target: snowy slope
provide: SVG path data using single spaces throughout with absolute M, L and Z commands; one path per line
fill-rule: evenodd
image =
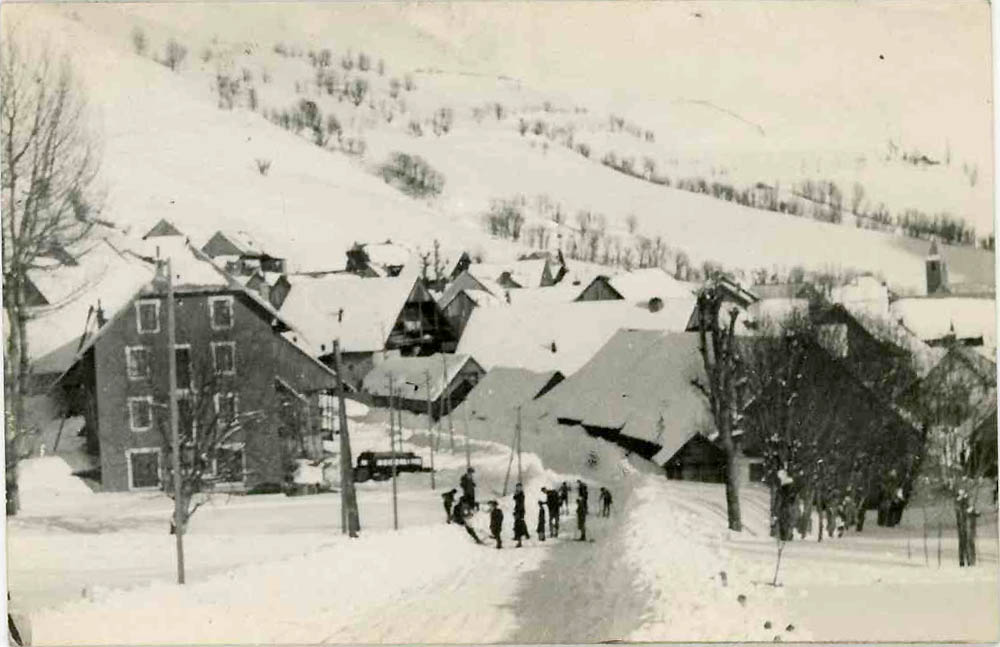
M 448 257 L 464 248 L 509 259 L 515 248 L 488 238 L 480 219 L 492 199 L 543 194 L 561 204 L 568 217 L 583 208 L 606 214 L 612 231 L 621 233 L 626 216 L 635 215 L 641 235 L 661 237 L 672 248 L 686 252 L 695 264 L 709 259 L 733 268 L 806 266 L 815 269 L 860 269 L 881 272 L 897 290 L 920 292 L 927 243 L 748 208 L 627 177 L 583 157 L 543 137 L 518 135 L 518 115 L 543 118 L 576 129 L 577 139 L 598 146 L 606 139 L 623 153 L 653 156 L 670 175 L 704 171 L 708 178 L 777 181 L 787 184 L 800 177 L 830 177 L 843 183 L 875 173 L 886 177 L 877 184 L 914 199 L 916 204 L 884 198 L 895 210 L 915 205 L 929 212 L 945 207 L 956 213 L 990 208 L 985 167 L 973 208 L 963 203 L 964 190 L 954 182 L 934 179 L 945 170 L 889 169 L 870 153 L 864 166 L 844 151 L 831 163 L 827 152 L 795 151 L 794 163 L 775 142 L 735 134 L 750 128 L 717 106 L 674 98 L 662 104 L 667 125 L 650 121 L 660 137 L 654 144 L 607 132 L 607 107 L 585 83 L 555 82 L 543 93 L 526 81 L 502 76 L 500 52 L 466 50 L 471 27 L 454 8 L 440 16 L 393 4 L 296 12 L 270 7 L 82 7 L 21 11 L 53 38 L 70 43 L 101 121 L 105 142 L 105 177 L 111 192 L 108 214 L 138 231 L 167 216 L 198 243 L 219 227 L 247 228 L 289 254 L 296 266 L 312 269 L 341 266 L 344 250 L 355 240 L 398 239 L 425 250 L 438 237 Z M 337 115 L 348 136 L 364 138 L 368 148 L 361 158 L 320 149 L 243 108 L 218 110 L 212 87 L 216 70 L 236 74 L 244 67 L 253 75 L 260 96 L 261 110 L 285 109 L 306 96 Z M 330 46 L 336 61 L 348 50 L 386 59 L 386 77 L 369 72 L 373 99 L 358 108 L 316 95 L 305 50 Z M 371 171 L 397 149 L 421 155 L 446 176 L 444 195 L 430 202 L 409 199 L 387 185 Z M 188 45 L 188 59 L 177 74 L 131 51 L 129 32 L 136 26 L 145 30 L 156 55 L 170 36 Z M 982 280 L 993 265 L 988 253 L 955 249 L 951 280 Z M 690 129 L 734 135 L 702 142 L 693 162 L 682 156 L 671 169 L 674 147 Z M 387 99 L 388 77 L 414 76 L 417 89 L 402 94 L 405 110 Z M 439 137 L 429 133 L 431 113 L 441 107 L 453 108 L 456 122 L 450 133 Z M 494 101 L 504 104 L 508 114 L 499 120 L 472 113 Z M 760 156 L 777 155 L 778 162 L 738 161 L 748 143 Z M 406 132 L 411 119 L 424 124 L 425 136 L 414 137 Z M 257 157 L 273 161 L 266 178 L 255 171 Z M 461 28 L 451 38 L 441 26 L 457 22 Z M 294 54 L 279 56 L 271 49 L 281 43 Z M 389 124 L 381 118 L 395 104 L 395 119 Z M 943 205 L 941 196 L 952 195 L 960 203 Z M 200 58 L 206 48 L 214 53 L 210 60 Z M 509 27 L 517 12 L 502 17 Z

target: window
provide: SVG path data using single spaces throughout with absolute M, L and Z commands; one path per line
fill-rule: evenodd
M 153 419 L 152 402 L 152 396 L 128 397 L 128 410 L 130 427 L 132 431 L 140 432 L 149 430 L 152 426 Z
M 175 345 L 176 374 L 178 390 L 187 390 L 191 388 L 192 384 L 191 357 L 190 345 Z
M 145 300 L 136 302 L 136 311 L 137 329 L 139 333 L 158 333 L 160 329 L 159 320 L 159 311 L 160 305 L 159 300 Z
M 160 466 L 161 454 L 159 448 L 140 448 L 126 450 L 127 468 L 129 489 L 133 490 L 152 489 L 158 489 L 161 483 L 160 472 Z
M 130 346 L 126 348 L 126 361 L 127 375 L 129 380 L 139 380 L 149 378 L 151 373 L 151 351 L 148 347 L 142 346 Z
M 228 375 L 235 375 L 235 342 L 213 342 L 211 346 L 213 365 L 216 373 Z
M 233 328 L 233 299 L 231 296 L 209 297 L 209 303 L 211 322 L 211 328 L 214 330 L 227 330 Z
M 218 417 L 219 424 L 228 424 L 236 422 L 238 414 L 238 396 L 234 393 L 222 393 L 214 395 L 215 407 L 216 413 Z
M 196 423 L 193 399 L 189 396 L 178 398 L 178 432 L 183 440 L 185 438 L 196 439 Z
M 335 427 L 334 419 L 338 414 L 337 404 L 334 395 L 328 392 L 321 392 L 319 395 L 319 405 L 321 417 L 320 423 L 322 431 L 333 431 Z
M 219 483 L 242 483 L 245 479 L 246 470 L 244 448 L 241 443 L 222 445 L 217 449 L 214 467 L 213 471 Z

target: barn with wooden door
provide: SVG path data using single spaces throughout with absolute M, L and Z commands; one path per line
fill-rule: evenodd
M 486 372 L 471 356 L 456 354 L 436 354 L 423 357 L 389 357 L 377 364 L 363 379 L 362 393 L 370 398 L 375 407 L 387 407 L 390 403 L 390 384 L 397 395 L 396 406 L 417 414 L 427 414 L 429 399 L 433 418 L 438 419 L 445 413 L 457 407 L 473 389 Z

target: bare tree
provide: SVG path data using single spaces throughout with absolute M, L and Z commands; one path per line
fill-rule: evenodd
M 730 311 L 728 324 L 724 325 L 720 320 L 724 293 L 719 281 L 712 281 L 701 290 L 697 299 L 697 307 L 699 322 L 699 350 L 702 357 L 707 384 L 698 379 L 692 380 L 693 385 L 706 397 L 718 437 L 718 442 L 726 456 L 725 481 L 728 527 L 736 532 L 742 530 L 739 496 L 739 477 L 736 442 L 734 436 L 740 417 L 738 397 L 738 384 L 740 380 L 740 358 L 736 343 L 735 329 L 738 313 L 735 308 Z
M 0 153 L 2 157 L 3 265 L 3 303 L 8 333 L 5 347 L 4 378 L 6 405 L 6 451 L 7 515 L 18 513 L 17 467 L 32 433 L 25 427 L 24 406 L 30 375 L 27 323 L 31 316 L 25 300 L 29 272 L 39 268 L 39 260 L 56 250 L 69 248 L 88 235 L 98 215 L 102 198 L 94 183 L 100 165 L 95 141 L 86 121 L 85 100 L 68 59 L 57 59 L 47 47 L 33 52 L 9 30 L 4 35 L 0 68 L 0 120 Z
M 148 41 L 144 31 L 140 27 L 135 27 L 131 34 L 132 42 L 135 53 L 141 56 L 145 54 L 148 45 Z
M 176 71 L 186 57 L 187 53 L 187 48 L 172 37 L 168 42 L 165 49 L 163 63 L 167 67 L 173 71 Z

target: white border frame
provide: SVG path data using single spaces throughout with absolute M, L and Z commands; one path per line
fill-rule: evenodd
M 154 417 L 155 419 L 153 398 L 150 394 L 145 396 L 132 396 L 127 398 L 126 405 L 128 414 L 130 431 L 136 433 L 144 433 L 150 431 L 154 425 Z M 145 427 L 136 427 L 132 406 L 133 402 L 146 402 L 149 407 L 149 425 Z
M 140 299 L 135 302 L 136 329 L 139 334 L 155 334 L 159 333 L 161 329 L 160 320 L 160 299 Z M 145 305 L 154 305 L 156 313 L 156 326 L 155 330 L 143 330 L 142 325 L 141 308 Z
M 239 417 L 239 393 L 234 391 L 226 391 L 228 392 L 216 393 L 213 396 L 214 406 L 216 415 L 220 416 L 220 396 L 231 396 L 233 399 L 233 420 L 223 420 L 219 417 L 216 424 L 223 423 L 228 424 L 237 422 Z
M 131 448 L 125 450 L 127 473 L 127 483 L 129 491 L 158 491 L 162 489 L 163 483 L 162 449 L 158 447 L 145 447 L 143 448 Z M 157 470 L 158 484 L 155 486 L 133 486 L 133 472 L 131 459 L 134 454 L 143 454 L 145 453 L 155 453 L 157 456 Z
M 232 295 L 223 295 L 221 296 L 210 296 L 208 299 L 208 310 L 210 327 L 214 331 L 232 330 L 235 325 L 235 316 L 234 299 Z M 230 314 L 230 322 L 229 326 L 217 326 L 214 319 L 214 305 L 219 302 L 224 302 L 228 303 Z
M 236 341 L 214 341 L 210 343 L 210 348 L 212 357 L 213 371 L 218 375 L 236 376 Z M 227 346 L 231 348 L 232 368 L 228 371 L 220 371 L 218 367 L 216 348 Z

